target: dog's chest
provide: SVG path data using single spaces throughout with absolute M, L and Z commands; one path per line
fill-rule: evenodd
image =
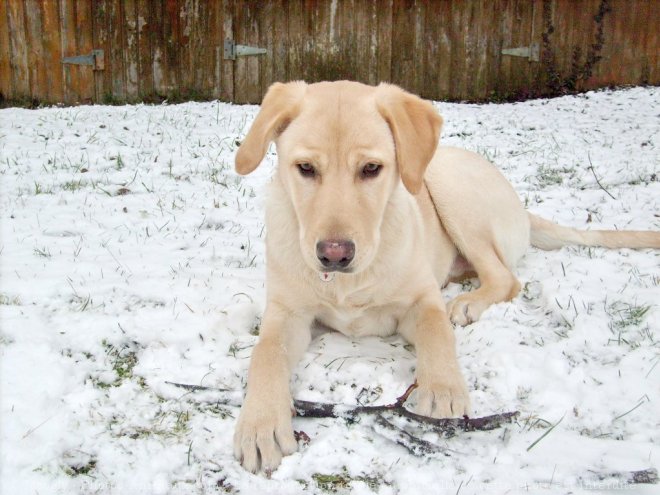
M 392 335 L 396 331 L 398 324 L 398 318 L 394 311 L 387 307 L 382 306 L 356 305 L 345 304 L 341 305 L 334 305 L 322 304 L 316 319 L 325 325 L 346 335 L 355 337 L 366 336 L 385 336 Z

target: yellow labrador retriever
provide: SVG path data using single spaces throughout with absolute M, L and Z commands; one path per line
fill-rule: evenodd
M 437 145 L 443 121 L 431 104 L 392 85 L 369 86 L 345 81 L 307 85 L 304 81 L 273 85 L 267 92 L 260 111 L 236 154 L 236 172 L 247 175 L 259 165 L 272 141 L 276 142 L 279 164 L 270 189 L 266 207 L 267 243 L 267 302 L 259 341 L 252 354 L 245 399 L 235 431 L 234 453 L 248 471 L 271 471 L 297 447 L 292 428 L 290 373 L 310 343 L 310 327 L 315 320 L 351 336 L 400 334 L 416 347 L 417 413 L 435 417 L 461 416 L 469 412 L 468 391 L 457 362 L 452 322 L 463 325 L 476 320 L 489 305 L 514 298 L 521 286 L 511 270 L 530 244 L 547 250 L 571 243 L 612 247 L 660 247 L 660 232 L 581 231 L 556 225 L 526 212 L 511 186 L 493 165 L 473 152 Z M 481 287 L 457 297 L 446 307 L 439 290 L 449 280 L 476 273 Z

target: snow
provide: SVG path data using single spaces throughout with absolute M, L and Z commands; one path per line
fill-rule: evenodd
M 598 479 L 598 474 L 660 468 L 660 365 L 660 251 L 570 248 L 549 252 L 530 249 L 516 271 L 525 289 L 513 302 L 495 305 L 477 323 L 456 330 L 460 362 L 469 384 L 475 417 L 519 409 L 520 421 L 500 430 L 461 434 L 451 439 L 425 438 L 451 449 L 453 454 L 416 457 L 357 422 L 294 418 L 294 429 L 306 431 L 312 441 L 285 460 L 271 479 L 246 473 L 233 458 L 231 442 L 238 409 L 217 404 L 219 392 L 190 392 L 165 383 L 171 381 L 228 389 L 240 401 L 265 299 L 262 192 L 276 161 L 273 148 L 256 173 L 243 179 L 232 171 L 234 153 L 258 107 L 211 103 L 0 110 L 0 380 L 0 493 L 135 493 L 379 493 L 587 493 L 605 489 L 632 489 L 618 478 Z M 532 212 L 579 228 L 660 229 L 659 139 L 660 89 L 634 88 L 514 104 L 482 105 L 437 103 L 446 123 L 442 142 L 479 151 L 493 161 L 509 179 Z M 295 398 L 345 404 L 393 402 L 413 379 L 415 355 L 400 338 L 354 340 L 326 332 L 315 339 L 291 381 Z M 453 283 L 445 292 L 447 301 L 465 288 Z M 635 486 L 636 493 L 653 493 L 652 486 Z

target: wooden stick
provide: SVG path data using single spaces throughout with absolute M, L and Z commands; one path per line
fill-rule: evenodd
M 377 406 L 352 406 L 297 400 L 292 401 L 296 416 L 307 418 L 337 418 L 354 421 L 361 415 L 388 415 L 401 417 L 418 426 L 424 427 L 426 431 L 434 432 L 448 438 L 455 436 L 458 432 L 487 431 L 499 428 L 503 425 L 513 423 L 519 415 L 518 411 L 502 413 L 478 418 L 470 418 L 466 416 L 462 418 L 433 418 L 416 414 L 410 411 L 403 406 L 418 384 L 414 383 L 392 404 Z M 191 391 L 204 391 L 227 392 L 227 390 L 210 387 L 177 383 L 173 382 L 165 382 L 171 385 Z M 239 407 L 240 403 L 229 397 L 224 397 L 216 402 L 225 405 Z

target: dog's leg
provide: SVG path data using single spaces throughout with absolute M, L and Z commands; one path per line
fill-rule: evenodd
M 275 304 L 269 303 L 265 312 L 258 343 L 253 350 L 249 371 L 246 395 L 237 424 L 234 439 L 234 452 L 236 457 L 248 471 L 255 473 L 261 468 L 264 472 L 269 473 L 279 465 L 283 455 L 288 455 L 296 451 L 297 447 L 292 425 L 292 401 L 289 385 L 291 371 L 302 356 L 310 341 L 310 328 L 312 317 L 303 317 Z
M 469 413 L 469 398 L 466 385 L 458 364 L 456 354 L 454 333 L 438 291 L 436 297 L 423 299 L 414 305 L 400 322 L 399 333 L 415 346 L 417 357 L 416 379 L 418 384 L 417 393 L 417 412 L 422 415 L 440 418 L 464 415 Z
M 448 308 L 451 321 L 458 325 L 466 325 L 479 319 L 482 313 L 491 305 L 496 303 L 510 300 L 516 296 L 520 290 L 520 284 L 508 267 L 501 261 L 493 247 L 489 245 L 481 245 L 479 246 L 470 246 L 470 253 L 462 253 L 470 262 L 474 268 L 480 281 L 480 287 L 476 290 L 459 295 L 449 303 Z

